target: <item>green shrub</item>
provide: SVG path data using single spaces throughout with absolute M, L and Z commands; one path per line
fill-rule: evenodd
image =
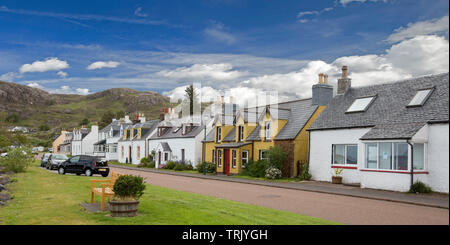
M 185 166 L 185 170 L 193 170 L 193 168 L 191 164 L 186 164 Z
M 268 166 L 274 168 L 278 168 L 276 169 L 282 170 L 283 166 L 283 164 L 286 160 L 287 159 L 287 155 L 280 146 L 273 146 L 275 147 L 270 147 L 268 151 L 266 151 L 266 155 L 268 159 Z
M 5 167 L 4 172 L 11 171 L 17 173 L 21 172 L 25 172 L 28 166 L 31 165 L 34 160 L 34 156 L 28 148 L 15 148 L 15 149 L 8 151 L 8 155 L 6 157 L 0 158 L 0 166 Z
M 268 164 L 266 160 L 259 160 L 256 162 L 255 162 L 251 160 L 247 163 L 245 170 L 243 171 L 243 175 L 247 175 L 253 177 L 265 177 L 266 171 L 267 167 L 268 169 Z
M 432 191 L 432 189 L 428 186 L 422 182 L 420 181 L 416 181 L 411 187 L 409 191 L 409 192 L 414 193 L 431 193 Z
M 309 180 L 313 177 L 312 176 L 309 172 L 309 164 L 304 164 L 302 165 L 298 164 L 301 166 L 299 170 L 299 176 L 301 180 Z
M 149 163 L 148 166 L 150 168 L 155 168 L 155 161 L 154 163 L 153 161 Z
M 174 169 L 174 168 L 176 165 L 177 164 L 173 161 L 169 161 L 164 167 L 164 169 Z
M 121 175 L 115 182 L 115 183 L 113 187 L 114 195 L 114 199 L 118 199 L 123 200 L 132 199 L 136 200 L 140 198 L 143 194 L 146 187 L 143 178 L 138 176 L 126 175 Z
M 176 163 L 174 168 L 172 169 L 176 171 L 181 171 L 185 170 L 185 165 L 180 163 Z
M 207 173 L 215 173 L 216 171 L 216 167 L 214 163 L 206 162 L 205 164 L 205 168 Z M 198 163 L 196 166 L 196 168 L 199 173 L 203 173 L 203 163 Z
M 146 157 L 145 157 L 141 159 L 140 162 L 141 163 L 146 163 L 146 164 L 150 163 L 149 159 Z

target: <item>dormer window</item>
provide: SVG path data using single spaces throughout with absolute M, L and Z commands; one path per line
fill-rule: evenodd
M 348 109 L 346 112 L 346 113 L 355 112 L 363 112 L 367 110 L 367 109 L 374 100 L 375 98 L 375 96 L 369 96 L 371 97 L 357 98 Z
M 219 127 L 216 127 L 216 142 L 221 142 L 221 127 L 217 126 Z
M 266 140 L 270 140 L 271 138 L 271 123 L 268 121 L 266 121 L 265 124 L 265 136 Z
M 427 89 L 418 90 L 416 94 L 407 106 L 409 107 L 418 106 L 423 106 L 424 104 L 430 96 L 433 89 L 431 88 Z
M 242 142 L 243 140 L 244 127 L 241 125 L 242 126 L 238 126 L 238 141 Z

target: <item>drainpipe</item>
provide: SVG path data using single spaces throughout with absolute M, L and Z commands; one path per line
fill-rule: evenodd
M 203 175 L 206 175 L 206 161 L 205 157 L 206 145 L 206 124 L 204 124 L 204 135 L 203 150 Z
M 414 157 L 413 158 L 414 149 L 413 145 L 408 139 L 407 142 L 410 145 L 411 149 L 411 167 L 410 174 L 411 178 L 410 183 L 411 188 L 414 183 L 414 167 L 413 169 Z

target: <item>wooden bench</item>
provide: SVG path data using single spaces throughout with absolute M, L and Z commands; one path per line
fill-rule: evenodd
M 104 211 L 105 202 L 105 198 L 108 198 L 108 202 L 113 195 L 114 195 L 113 188 L 114 184 L 117 179 L 121 174 L 112 171 L 111 173 L 111 177 L 108 179 L 95 180 L 91 180 L 91 203 L 95 202 L 94 201 L 94 194 L 100 196 L 101 198 L 101 210 Z M 101 187 L 95 187 L 95 183 L 100 183 L 103 182 L 107 182 L 103 184 L 100 184 Z

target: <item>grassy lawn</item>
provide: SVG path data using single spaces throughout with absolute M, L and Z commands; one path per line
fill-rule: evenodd
M 146 193 L 142 196 L 139 208 L 139 216 L 130 218 L 110 218 L 108 212 L 98 213 L 88 213 L 80 206 L 80 202 L 88 202 L 90 197 L 90 179 L 98 179 L 103 177 L 91 177 L 71 175 L 59 175 L 54 172 L 49 172 L 37 166 L 33 166 L 28 169 L 26 173 L 20 173 L 13 177 L 18 180 L 11 187 L 14 198 L 6 207 L 0 207 L 0 224 L 16 225 L 21 224 L 42 224 L 69 225 L 102 224 L 106 225 L 115 224 L 146 224 L 163 225 L 174 224 L 178 225 L 223 224 L 228 225 L 249 224 L 274 224 L 313 225 L 336 224 L 336 223 L 320 219 L 282 211 L 191 193 L 151 185 L 147 185 Z M 95 202 L 99 202 L 98 196 Z

